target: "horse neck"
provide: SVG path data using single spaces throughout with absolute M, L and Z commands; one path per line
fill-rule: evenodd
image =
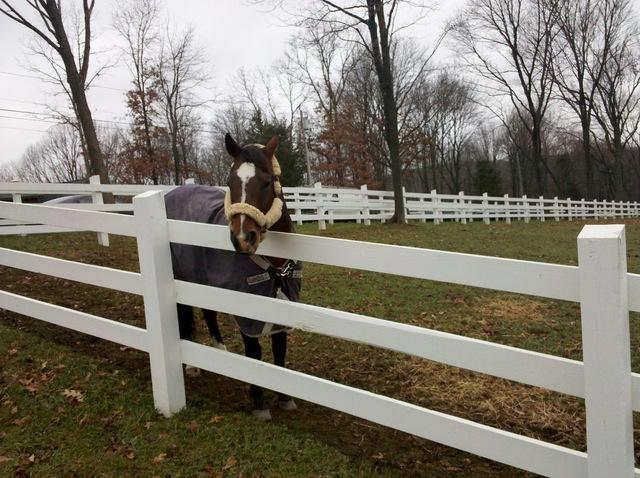
M 269 229 L 270 231 L 291 233 L 296 231 L 287 207 L 283 194 L 281 192 L 280 198 L 283 203 L 283 207 L 282 214 L 279 220 Z M 280 258 L 276 257 L 266 257 L 275 267 L 281 267 L 285 263 L 287 259 Z

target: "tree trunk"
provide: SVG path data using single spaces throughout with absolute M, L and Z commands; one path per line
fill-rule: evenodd
M 533 159 L 532 163 L 534 168 L 534 172 L 536 180 L 536 188 L 535 195 L 539 195 L 544 193 L 544 182 L 542 172 L 542 165 L 543 161 L 542 154 L 542 135 L 540 125 L 534 123 L 532 131 L 532 137 Z
M 394 194 L 394 214 L 390 222 L 406 223 L 402 185 L 402 166 L 400 158 L 400 150 L 398 130 L 398 117 L 397 108 L 393 86 L 393 76 L 392 72 L 389 39 L 383 8 L 383 2 L 379 0 L 367 0 L 369 15 L 368 27 L 371 39 L 371 48 L 383 101 L 385 138 L 389 151 L 391 166 L 393 190 Z M 379 38 L 377 27 L 380 31 Z
M 62 55 L 67 73 L 67 78 L 74 102 L 77 106 L 78 115 L 81 123 L 90 164 L 90 169 L 89 173 L 92 175 L 99 175 L 102 184 L 109 184 L 109 179 L 93 121 L 91 111 L 88 105 L 84 88 L 81 81 L 73 58 L 69 58 L 64 54 Z
M 68 82 L 75 108 L 77 108 L 78 118 L 81 124 L 85 139 L 86 146 L 89 157 L 90 169 L 89 173 L 92 175 L 99 175 L 102 184 L 109 184 L 109 177 L 104 162 L 103 157 L 97 136 L 91 112 L 86 97 L 85 86 L 77 67 L 63 24 L 60 10 L 57 7 L 48 9 L 51 22 L 54 29 L 56 38 L 59 43 L 59 53 L 64 64 Z
M 590 125 L 585 125 L 583 122 L 582 129 L 582 136 L 583 158 L 585 170 L 585 178 L 586 196 L 589 200 L 593 200 L 595 196 L 594 193 L 594 181 L 590 136 Z
M 171 133 L 171 146 L 174 163 L 174 172 L 175 176 L 174 181 L 175 185 L 181 185 L 181 173 L 182 175 L 181 167 L 181 163 L 180 152 L 178 148 L 177 140 L 177 136 L 174 129 Z

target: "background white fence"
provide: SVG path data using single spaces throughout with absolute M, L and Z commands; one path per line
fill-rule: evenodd
M 404 193 L 405 214 L 409 220 L 430 221 L 436 224 L 449 220 L 465 223 L 479 220 L 488 223 L 492 221 L 503 220 L 509 223 L 513 220 L 528 222 L 532 219 L 544 220 L 602 219 L 640 216 L 640 202 L 557 199 L 519 197 L 472 196 L 460 192 L 456 195 L 438 193 L 434 190 L 430 193 Z M 327 188 L 316 182 L 315 187 L 284 188 L 284 192 L 293 220 L 299 224 L 311 221 L 318 222 L 320 230 L 326 228 L 326 224 L 341 220 L 348 220 L 366 224 L 376 221 L 386 222 L 394 213 L 393 191 L 368 190 L 366 185 L 359 189 Z M 100 185 L 98 176 L 93 176 L 90 184 L 0 183 L 0 197 L 12 198 L 14 202 L 22 202 L 23 196 L 36 195 L 43 197 L 50 195 L 86 195 L 88 203 L 83 204 L 57 204 L 61 207 L 110 212 L 133 212 L 130 197 L 146 191 L 155 190 L 169 191 L 176 186 L 127 185 Z M 44 232 L 60 232 L 59 228 L 32 224 L 26 225 L 0 219 L 0 234 L 22 234 Z M 101 193 L 110 193 L 126 202 L 104 205 Z M 98 237 L 101 243 L 108 244 L 108 237 L 104 234 Z
M 168 416 L 186 405 L 182 363 L 268 388 L 541 475 L 559 477 L 640 477 L 640 470 L 634 468 L 632 411 L 640 411 L 640 376 L 630 370 L 629 310 L 640 311 L 640 275 L 627 273 L 624 225 L 586 226 L 578 238 L 579 267 L 273 232 L 261 246 L 261 254 L 416 278 L 454 283 L 582 303 L 583 362 L 366 316 L 174 280 L 171 268 L 169 242 L 231 250 L 227 227 L 166 219 L 162 192 L 145 192 L 133 199 L 134 216 L 45 206 L 0 202 L 0 218 L 55 227 L 137 237 L 141 273 L 133 273 L 0 248 L 0 264 L 144 296 L 147 330 L 0 290 L 0 308 L 30 316 L 147 352 L 150 358 L 154 402 L 159 411 Z M 537 440 L 344 385 L 188 341 L 179 339 L 175 302 L 258 319 L 342 339 L 372 345 L 586 399 L 588 453 Z

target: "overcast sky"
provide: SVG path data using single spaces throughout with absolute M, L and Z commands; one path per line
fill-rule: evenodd
M 239 0 L 165 0 L 164 5 L 171 21 L 180 26 L 192 25 L 211 71 L 212 81 L 203 94 L 212 98 L 228 90 L 230 79 L 239 68 L 268 67 L 282 55 L 287 46 L 287 40 L 293 32 L 276 14 Z M 19 160 L 26 147 L 41 138 L 52 124 L 42 115 L 36 116 L 27 112 L 46 112 L 47 106 L 66 105 L 65 98 L 57 94 L 57 89 L 34 77 L 34 73 L 28 70 L 28 62 L 34 60 L 27 47 L 32 35 L 28 30 L 0 15 L 0 42 L 3 46 L 0 61 L 0 164 Z M 125 91 L 129 86 L 129 73 L 121 61 L 97 80 L 89 93 L 89 100 L 94 119 L 127 122 L 124 97 Z M 119 40 L 111 27 L 113 9 L 117 2 L 97 1 L 95 9 L 95 37 L 93 50 L 103 52 L 95 60 L 94 66 L 110 58 L 117 58 Z M 443 0 L 438 9 L 405 33 L 424 45 L 429 45 L 442 29 L 446 21 L 464 4 L 464 0 Z M 440 56 L 446 62 L 447 51 L 443 50 Z

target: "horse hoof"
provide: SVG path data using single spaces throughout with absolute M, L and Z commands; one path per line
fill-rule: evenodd
M 257 409 L 253 410 L 252 415 L 256 418 L 261 421 L 270 421 L 272 417 L 269 409 Z
M 201 371 L 199 368 L 188 365 L 185 368 L 185 372 L 187 376 L 192 377 L 197 377 L 201 375 Z
M 290 399 L 286 400 L 282 400 L 278 401 L 278 405 L 280 409 L 284 410 L 289 411 L 297 410 L 297 406 L 295 402 L 291 397 Z

